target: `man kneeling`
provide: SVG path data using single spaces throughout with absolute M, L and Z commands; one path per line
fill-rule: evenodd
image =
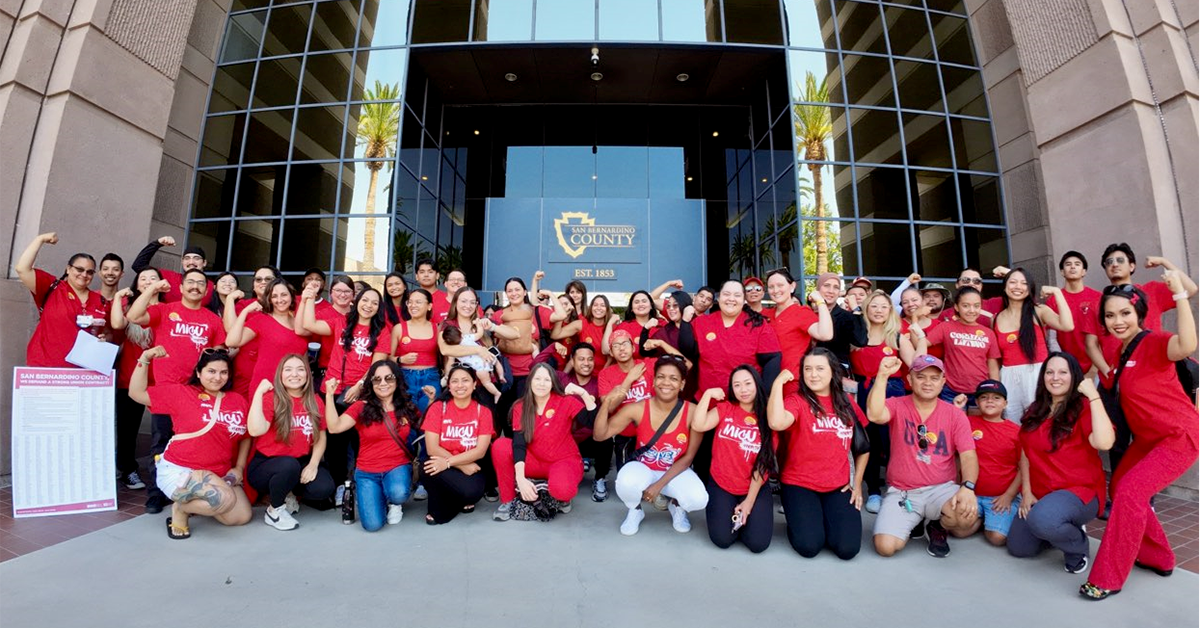
M 974 490 L 978 474 L 978 462 L 968 420 L 962 410 L 938 398 L 945 381 L 943 364 L 938 358 L 927 355 L 914 356 L 908 377 L 914 394 L 901 397 L 885 398 L 887 379 L 899 371 L 902 365 L 900 359 L 892 356 L 883 359 L 867 400 L 867 417 L 875 424 L 891 424 L 890 461 L 887 470 L 888 489 L 874 526 L 874 544 L 878 554 L 887 557 L 904 548 L 914 528 L 928 519 L 928 554 L 939 558 L 949 555 L 948 533 L 964 538 L 974 531 L 977 518 L 977 502 Z M 959 458 L 963 481 L 961 487 L 956 481 L 955 455 Z

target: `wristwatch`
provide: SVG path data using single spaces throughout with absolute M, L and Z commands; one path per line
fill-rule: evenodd
M 976 486 L 976 482 L 966 481 L 964 482 L 963 482 L 962 486 L 972 491 L 975 491 Z

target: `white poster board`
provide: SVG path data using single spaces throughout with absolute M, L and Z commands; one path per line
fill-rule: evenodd
M 115 376 L 81 369 L 15 367 L 14 372 L 12 418 L 12 445 L 13 517 L 17 518 L 116 510 L 116 493 L 114 447 Z

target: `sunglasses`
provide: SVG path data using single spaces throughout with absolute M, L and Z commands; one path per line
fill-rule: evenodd
M 90 277 L 94 276 L 97 272 L 93 269 L 88 269 L 81 267 L 73 265 L 69 267 L 76 272 L 84 275 Z
M 1119 285 L 1110 285 L 1105 287 L 1102 291 L 1102 295 L 1125 294 L 1134 294 L 1135 288 L 1134 284 L 1121 284 Z
M 1107 268 L 1108 267 L 1119 264 L 1124 264 L 1128 262 L 1128 259 L 1124 257 L 1114 257 L 1103 259 L 1102 266 Z
M 375 376 L 371 378 L 372 383 L 376 385 L 387 383 L 393 383 L 397 380 L 394 374 L 388 374 L 383 376 Z
M 274 277 L 259 277 L 255 276 L 253 280 L 255 284 L 256 283 L 268 283 L 274 280 Z
M 959 284 L 980 285 L 980 287 L 983 283 L 982 278 L 961 277 L 957 280 Z
M 762 286 L 751 286 L 744 289 L 748 292 L 752 292 L 756 293 L 761 292 L 764 290 Z
M 917 434 L 919 438 L 918 443 L 917 443 L 920 450 L 924 451 L 928 448 L 929 444 L 927 436 L 927 428 L 925 424 L 922 424 L 917 427 Z
M 201 355 L 209 355 L 228 356 L 228 352 L 226 349 L 218 348 L 213 348 L 209 347 L 211 348 L 206 348 L 201 351 Z

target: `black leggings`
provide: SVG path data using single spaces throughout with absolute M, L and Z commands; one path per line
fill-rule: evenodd
M 136 459 L 136 448 L 138 435 L 145 411 L 145 407 L 130 398 L 128 389 L 116 389 L 116 431 L 115 435 L 116 455 L 116 466 L 118 471 L 125 475 L 138 470 L 138 463 Z
M 347 479 L 353 479 L 353 473 L 359 442 L 357 429 L 351 429 L 337 434 L 327 433 L 326 447 L 324 458 L 325 464 L 335 485 L 343 485 Z M 336 404 L 336 409 L 339 415 L 343 415 L 351 404 Z
M 451 468 L 434 475 L 423 475 L 422 482 L 428 494 L 427 504 L 428 512 L 438 524 L 449 522 L 466 506 L 475 504 L 483 497 L 485 481 L 482 471 L 468 476 L 457 468 Z
M 705 511 L 706 521 L 710 539 L 714 544 L 723 549 L 731 546 L 736 540 L 740 540 L 753 553 L 763 552 L 769 547 L 774 529 L 773 501 L 769 486 L 765 482 L 760 488 L 750 515 L 743 526 L 736 533 L 732 529 L 732 517 L 735 507 L 745 499 L 746 495 L 734 495 L 724 490 L 713 480 L 707 481 L 708 501 Z
M 310 456 L 296 458 L 289 456 L 277 456 L 269 457 L 256 452 L 247 467 L 247 480 L 251 486 L 260 493 L 269 494 L 270 505 L 275 508 L 283 506 L 288 492 L 292 493 L 298 498 L 309 500 L 321 500 L 329 498 L 334 492 L 336 485 L 329 471 L 322 466 L 318 468 L 316 476 L 312 481 L 306 484 L 300 482 L 302 468 L 310 462 Z
M 590 437 L 577 444 L 583 458 L 590 458 L 594 459 L 595 479 L 604 479 L 611 470 L 614 450 L 614 442 L 612 438 L 601 441 L 597 441 Z
M 862 529 L 861 512 L 850 503 L 850 492 L 837 490 L 820 493 L 798 486 L 782 484 L 781 499 L 787 522 L 788 538 L 793 548 L 801 555 L 807 558 L 815 557 L 823 547 L 829 547 L 836 556 L 847 561 L 859 553 L 862 542 Z
M 172 420 L 169 414 L 151 414 L 151 441 L 150 450 L 151 462 L 149 468 L 147 487 L 147 505 L 156 504 L 162 505 L 170 502 L 169 496 L 164 495 L 156 483 L 156 462 L 155 457 L 163 453 L 174 434 Z

